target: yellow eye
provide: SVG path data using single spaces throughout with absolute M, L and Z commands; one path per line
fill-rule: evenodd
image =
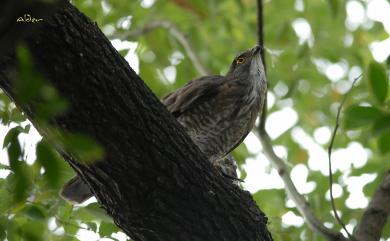
M 239 57 L 236 61 L 237 64 L 241 64 L 245 62 L 245 59 L 243 57 Z

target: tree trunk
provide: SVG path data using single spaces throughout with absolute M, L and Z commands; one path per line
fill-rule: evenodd
M 34 34 L 27 37 L 27 41 L 34 58 L 34 63 L 47 79 L 69 103 L 69 107 L 65 114 L 52 120 L 52 123 L 66 131 L 83 133 L 96 139 L 105 149 L 105 159 L 90 165 L 83 164 L 67 153 L 63 153 L 64 158 L 89 185 L 102 206 L 120 228 L 134 240 L 185 240 L 268 241 L 272 239 L 266 227 L 267 219 L 258 208 L 249 193 L 238 188 L 216 171 L 184 132 L 182 128 L 113 47 L 97 26 L 71 5 L 67 3 L 53 15 L 44 21 Z M 0 60 L 0 86 L 18 106 L 18 100 L 12 88 L 15 68 L 15 58 L 2 56 Z M 34 110 L 28 105 L 21 108 L 33 122 Z

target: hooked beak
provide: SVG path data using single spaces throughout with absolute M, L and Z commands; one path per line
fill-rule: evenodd
M 251 49 L 252 55 L 252 56 L 256 56 L 255 55 L 260 53 L 263 48 L 262 46 L 257 45 Z
M 250 74 L 253 75 L 258 75 L 262 72 L 264 72 L 261 54 L 261 50 L 263 50 L 263 47 L 257 45 L 251 49 L 252 59 L 251 57 Z

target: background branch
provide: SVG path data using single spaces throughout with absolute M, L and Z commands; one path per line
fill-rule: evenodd
M 265 71 L 266 69 L 265 55 L 264 44 L 264 30 L 263 7 L 263 0 L 257 0 L 257 6 L 256 10 L 257 18 L 257 44 L 263 47 L 261 54 L 262 60 L 264 67 Z
M 361 78 L 362 74 L 356 78 L 354 80 L 350 88 L 346 94 L 344 96 L 337 110 L 336 119 L 336 123 L 332 134 L 330 143 L 328 149 L 328 157 L 329 183 L 330 199 L 333 212 L 334 215 L 336 219 L 351 240 L 353 240 L 353 239 L 352 235 L 348 232 L 344 223 L 339 216 L 337 212 L 336 206 L 333 195 L 333 177 L 332 166 L 331 157 L 333 146 L 337 132 L 338 129 L 340 124 L 340 117 L 341 111 L 347 98 L 348 97 L 357 81 Z
M 388 171 L 375 193 L 370 202 L 367 208 L 364 212 L 360 222 L 353 235 L 361 241 L 376 241 L 380 240 L 381 234 L 390 214 L 390 171 Z
M 205 67 L 194 49 L 191 43 L 187 38 L 183 32 L 179 30 L 179 28 L 173 23 L 167 20 L 153 20 L 146 24 L 142 27 L 133 31 L 129 31 L 122 33 L 114 33 L 109 37 L 123 39 L 121 40 L 135 39 L 152 31 L 159 28 L 163 28 L 167 29 L 172 36 L 177 39 L 177 40 L 183 47 L 188 57 L 192 62 L 199 73 L 203 76 L 210 75 L 210 71 Z
M 263 0 L 257 0 L 257 6 L 256 10 L 257 18 L 257 45 L 262 46 L 261 55 L 263 64 L 265 72 L 267 72 L 265 57 L 264 36 L 264 32 L 263 5 Z M 265 133 L 265 126 L 267 111 L 267 96 L 265 96 L 264 102 L 262 110 L 260 117 L 260 121 L 259 126 L 260 124 L 260 129 L 264 131 Z M 267 84 L 268 86 L 268 81 Z
M 296 205 L 298 210 L 305 220 L 306 223 L 315 231 L 330 241 L 337 241 L 346 240 L 341 233 L 336 232 L 331 230 L 324 226 L 322 222 L 317 218 L 310 208 L 309 204 L 306 200 L 298 191 L 290 177 L 289 172 L 287 166 L 284 161 L 277 156 L 272 146 L 272 141 L 267 132 L 263 131 L 258 128 L 258 131 L 263 149 L 263 151 L 267 158 L 271 163 L 273 167 L 277 169 L 279 175 L 282 179 L 286 188 L 286 191 L 289 197 Z

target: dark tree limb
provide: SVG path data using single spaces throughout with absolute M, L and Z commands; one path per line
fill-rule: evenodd
M 65 131 L 84 133 L 96 139 L 105 149 L 105 159 L 90 165 L 84 164 L 67 153 L 62 153 L 63 157 L 78 173 L 91 188 L 101 205 L 123 231 L 135 240 L 165 240 L 174 241 L 227 240 L 269 241 L 273 239 L 266 228 L 267 218 L 258 208 L 249 193 L 241 190 L 217 172 L 184 132 L 182 128 L 112 46 L 96 25 L 71 5 L 65 3 L 65 7 L 44 22 L 39 29 L 35 29 L 35 34 L 28 36 L 27 41 L 34 58 L 34 62 L 47 79 L 69 103 L 69 111 L 50 121 Z M 15 58 L 0 56 L 0 86 L 18 106 L 17 96 L 13 90 L 15 67 Z M 22 110 L 34 122 L 34 110 L 28 105 L 23 105 Z
M 377 189 L 368 206 L 364 212 L 360 222 L 353 235 L 358 238 L 359 241 L 379 241 L 381 237 L 381 234 L 390 214 L 390 171 L 388 171 L 385 176 L 381 183 Z

